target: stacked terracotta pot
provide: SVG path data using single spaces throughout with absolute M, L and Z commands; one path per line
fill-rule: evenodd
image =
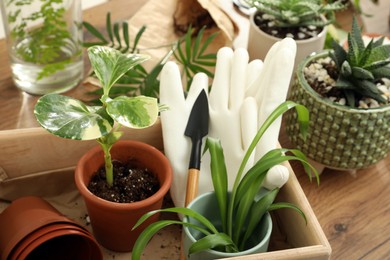
M 30 196 L 13 201 L 0 215 L 0 260 L 27 259 L 63 259 L 103 259 L 102 253 L 97 243 L 91 234 L 84 228 L 68 218 L 65 217 L 46 201 L 38 197 Z

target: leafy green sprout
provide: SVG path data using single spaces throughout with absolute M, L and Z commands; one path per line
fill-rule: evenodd
M 106 176 L 107 182 L 109 186 L 113 186 L 113 170 L 110 150 L 115 142 L 124 134 L 120 130 L 121 126 L 138 129 L 151 126 L 157 120 L 159 109 L 156 98 L 141 96 L 132 97 L 120 96 L 113 98 L 110 97 L 110 90 L 115 83 L 122 75 L 135 66 L 150 58 L 149 56 L 141 54 L 124 54 L 110 47 L 98 46 L 93 46 L 88 49 L 88 55 L 95 73 L 102 86 L 103 92 L 100 98 L 101 106 L 89 106 L 78 100 L 70 97 L 56 94 L 48 94 L 43 96 L 37 101 L 34 111 L 37 120 L 41 126 L 54 135 L 64 138 L 78 140 L 96 140 L 101 146 L 104 152 Z
M 294 160 L 300 161 L 309 177 L 315 176 L 319 185 L 319 177 L 316 169 L 309 164 L 304 154 L 298 150 L 279 148 L 270 151 L 260 159 L 244 174 L 245 167 L 258 142 L 265 132 L 274 121 L 288 110 L 293 108 L 297 111 L 301 134 L 305 139 L 309 122 L 309 113 L 306 107 L 287 100 L 275 109 L 260 128 L 245 154 L 237 174 L 230 197 L 228 193 L 228 182 L 223 150 L 220 141 L 209 137 L 206 142 L 205 152 L 209 151 L 211 158 L 210 166 L 213 185 L 220 211 L 222 230 L 218 230 L 207 218 L 189 208 L 176 207 L 152 211 L 142 216 L 133 228 L 135 229 L 151 216 L 159 212 L 166 212 L 177 213 L 197 220 L 200 224 L 191 223 L 177 220 L 160 220 L 148 226 L 137 239 L 132 252 L 132 259 L 136 260 L 140 259 L 141 253 L 155 233 L 168 225 L 177 224 L 193 228 L 200 231 L 204 236 L 189 247 L 189 254 L 209 249 L 216 249 L 227 252 L 236 252 L 245 250 L 246 243 L 266 212 L 282 208 L 289 208 L 296 211 L 306 220 L 305 214 L 297 207 L 290 203 L 281 202 L 273 203 L 279 191 L 279 187 L 269 191 L 259 200 L 254 200 L 269 169 L 284 162 Z

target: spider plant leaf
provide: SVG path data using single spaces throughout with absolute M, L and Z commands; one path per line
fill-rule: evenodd
M 293 149 L 276 148 L 276 149 L 270 151 L 266 154 L 257 162 L 252 167 L 246 174 L 242 179 L 237 189 L 236 198 L 240 198 L 244 195 L 258 175 L 261 175 L 267 172 L 271 168 L 284 162 L 293 160 L 301 162 L 304 167 L 304 169 L 310 179 L 311 179 L 313 175 L 316 176 L 317 182 L 319 185 L 319 177 L 318 173 L 314 167 L 309 164 L 305 155 L 301 152 L 299 150 Z M 291 153 L 294 155 L 286 155 L 286 153 Z M 235 206 L 238 200 L 239 199 L 235 200 Z
M 150 240 L 153 236 L 155 234 L 160 230 L 165 227 L 170 225 L 177 224 L 185 226 L 196 229 L 202 232 L 204 230 L 198 226 L 193 224 L 175 220 L 160 220 L 149 225 L 140 235 L 136 241 L 133 247 L 132 251 L 132 255 L 131 259 L 135 260 L 139 260 L 144 249 Z
M 189 254 L 193 254 L 199 252 L 221 246 L 229 246 L 233 251 L 234 252 L 238 252 L 238 250 L 236 246 L 232 240 L 227 234 L 223 233 L 216 233 L 218 234 L 214 234 L 208 235 L 198 240 L 191 245 L 189 249 Z
M 242 250 L 247 241 L 254 232 L 255 229 L 264 216 L 265 212 L 266 213 L 278 194 L 279 190 L 277 187 L 276 189 L 267 192 L 261 199 L 254 203 L 253 208 L 252 206 L 251 210 L 249 214 L 248 213 L 249 219 L 247 223 L 247 228 L 243 237 L 241 241 L 240 242 L 239 249 Z
M 296 211 L 302 216 L 305 221 L 306 225 L 307 224 L 307 220 L 306 216 L 302 210 L 293 204 L 286 202 L 279 202 L 271 205 L 270 206 L 268 210 L 269 211 L 285 208 L 287 208 L 292 209 Z
M 297 149 L 287 149 L 286 153 L 287 152 L 288 152 L 292 153 L 295 157 L 299 158 L 302 163 L 305 172 L 307 173 L 310 180 L 311 181 L 313 175 L 315 176 L 317 183 L 318 187 L 320 184 L 320 178 L 317 170 L 309 163 L 308 164 L 308 160 L 305 154 L 299 150 Z
M 48 94 L 39 98 L 35 106 L 34 113 L 40 125 L 54 135 L 64 138 L 78 140 L 92 140 L 108 134 L 111 130 L 113 125 L 113 121 L 104 111 L 101 107 L 89 106 L 78 100 L 70 97 L 54 94 Z
M 149 56 L 141 54 L 122 54 L 121 52 L 111 48 L 103 46 L 94 46 L 89 48 L 88 49 L 88 53 L 91 64 L 98 78 L 101 83 L 106 94 L 108 93 L 113 84 L 129 70 L 133 67 L 143 62 L 149 58 Z
M 101 40 L 99 43 L 99 45 L 106 44 L 108 43 L 108 41 L 93 25 L 85 21 L 82 23 L 86 30 L 96 37 L 97 38 Z
M 227 222 L 226 215 L 227 217 L 228 197 L 228 182 L 226 166 L 224 156 L 223 150 L 221 144 L 219 140 L 209 137 L 206 141 L 205 150 L 209 150 L 211 160 L 210 161 L 210 167 L 212 180 L 214 189 L 218 204 L 221 217 L 222 231 L 227 233 L 227 225 L 226 227 Z
M 247 223 L 251 208 L 253 206 L 255 197 L 259 190 L 267 172 L 265 171 L 256 176 L 248 187 L 245 193 L 242 194 L 242 196 L 236 196 L 235 201 L 237 201 L 237 206 L 235 218 L 235 222 L 233 228 L 233 241 L 238 244 L 241 243 L 244 228 Z
M 266 173 L 270 168 L 284 161 L 283 156 L 285 149 L 278 148 L 270 151 L 267 153 L 250 168 L 242 179 L 239 185 L 238 184 L 235 200 L 235 207 L 241 199 L 252 184 L 257 175 L 262 175 Z
M 122 125 L 126 126 L 131 128 L 140 129 L 151 126 L 157 120 L 158 114 L 158 108 L 157 99 L 149 97 L 144 96 L 128 97 L 124 96 L 120 96 L 115 98 L 108 101 L 106 107 L 107 112 L 114 120 Z
M 303 137 L 306 138 L 308 128 L 309 124 L 309 113 L 307 108 L 301 105 L 291 101 L 285 101 L 276 108 L 268 117 L 264 122 L 253 139 L 247 151 L 244 156 L 238 172 L 238 177 L 235 182 L 234 187 L 238 187 L 238 183 L 242 176 L 243 171 L 246 165 L 249 158 L 263 134 L 275 120 L 287 111 L 295 107 L 297 114 L 297 118 L 300 128 L 300 132 Z
M 218 231 L 215 227 L 209 220 L 199 213 L 193 210 L 188 208 L 179 207 L 175 207 L 173 208 L 168 208 L 151 211 L 143 215 L 137 222 L 134 226 L 133 229 L 137 228 L 139 226 L 147 219 L 151 216 L 157 213 L 164 212 L 175 213 L 184 215 L 192 218 L 196 220 L 203 226 L 207 229 L 206 230 L 201 232 L 207 235 L 212 233 L 218 233 Z M 187 222 L 182 222 L 185 223 Z

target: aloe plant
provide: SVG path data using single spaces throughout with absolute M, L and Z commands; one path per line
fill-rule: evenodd
M 110 150 L 112 146 L 123 134 L 120 130 L 121 125 L 132 128 L 144 128 L 154 124 L 158 115 L 159 107 L 155 98 L 143 96 L 131 97 L 123 96 L 119 96 L 113 99 L 109 97 L 112 87 L 121 76 L 135 66 L 150 58 L 149 56 L 140 54 L 124 54 L 110 47 L 97 46 L 93 46 L 88 49 L 88 54 L 92 67 L 102 86 L 103 92 L 100 100 L 102 105 L 98 106 L 89 106 L 78 100 L 70 97 L 56 94 L 50 94 L 43 96 L 37 101 L 34 111 L 37 120 L 41 126 L 54 135 L 64 138 L 78 140 L 96 140 L 101 146 L 105 155 L 105 165 L 107 184 L 113 186 L 113 171 Z
M 383 104 L 387 104 L 387 100 L 383 97 L 383 93 L 377 87 L 376 82 L 382 78 L 390 78 L 390 44 L 383 45 L 384 37 L 375 41 L 372 39 L 366 46 L 363 40 L 362 34 L 355 17 L 354 17 L 351 31 L 348 35 L 348 50 L 346 50 L 338 43 L 334 40 L 332 45 L 333 49 L 329 54 L 336 64 L 339 74 L 336 83 L 336 87 L 342 90 L 346 98 L 348 106 L 356 107 L 356 101 L 363 97 L 367 97 L 372 98 Z
M 274 18 L 275 26 L 280 27 L 296 27 L 312 25 L 318 27 L 322 27 L 335 21 L 335 17 L 334 12 L 345 8 L 345 5 L 342 0 L 331 2 L 320 0 L 245 0 L 250 6 L 255 8 L 265 14 L 272 15 Z
M 255 163 L 251 169 L 244 174 L 244 170 L 250 156 L 254 150 L 258 142 L 268 128 L 277 118 L 290 109 L 295 108 L 297 112 L 302 136 L 306 134 L 309 121 L 308 110 L 303 106 L 290 101 L 286 101 L 276 108 L 260 128 L 248 149 L 239 168 L 230 197 L 228 193 L 227 175 L 222 146 L 219 140 L 211 138 L 207 138 L 205 150 L 209 150 L 211 157 L 210 165 L 213 184 L 219 207 L 222 226 L 222 230 L 218 230 L 207 218 L 188 208 L 177 207 L 151 211 L 140 218 L 133 229 L 139 226 L 151 216 L 159 212 L 169 212 L 178 213 L 197 220 L 200 225 L 176 220 L 163 220 L 153 223 L 144 230 L 138 238 L 133 248 L 132 255 L 132 260 L 138 260 L 143 250 L 153 235 L 161 229 L 169 225 L 178 224 L 196 229 L 203 233 L 204 237 L 195 242 L 189 249 L 190 254 L 209 249 L 222 248 L 227 252 L 236 252 L 244 250 L 246 242 L 266 212 L 282 208 L 290 208 L 295 210 L 305 218 L 305 214 L 299 208 L 292 204 L 280 202 L 274 204 L 274 200 L 279 192 L 279 188 L 269 191 L 259 200 L 254 200 L 269 169 L 278 164 L 291 160 L 301 161 L 309 177 L 315 175 L 319 184 L 318 172 L 308 163 L 306 157 L 299 150 L 279 148 L 270 151 Z

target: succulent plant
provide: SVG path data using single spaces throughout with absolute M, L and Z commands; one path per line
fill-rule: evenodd
M 336 87 L 342 90 L 347 100 L 349 106 L 354 107 L 356 101 L 361 97 L 368 97 L 374 99 L 380 103 L 386 104 L 387 100 L 383 95 L 382 91 L 377 87 L 376 83 L 382 78 L 390 78 L 390 44 L 383 45 L 384 37 L 377 40 L 372 39 L 367 45 L 365 45 L 360 28 L 355 17 L 354 17 L 351 31 L 348 35 L 348 50 L 345 50 L 342 45 L 334 41 L 332 45 L 333 49 L 329 54 L 336 64 L 339 74 L 336 83 Z
M 346 5 L 344 4 L 342 0 L 338 0 L 333 2 L 328 2 L 321 0 L 245 0 L 248 4 L 265 14 L 272 15 L 275 19 L 275 26 L 282 27 L 295 27 L 313 25 L 313 26 L 322 27 L 333 22 L 335 19 L 334 11 L 344 9 Z

